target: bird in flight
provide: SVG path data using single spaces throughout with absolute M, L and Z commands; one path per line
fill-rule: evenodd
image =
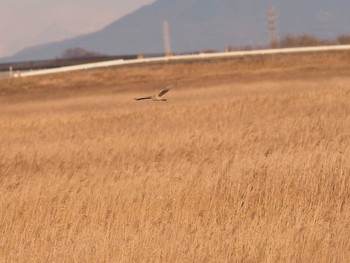
M 137 98 L 135 98 L 133 99 L 138 101 L 141 100 L 145 100 L 149 99 L 155 101 L 166 101 L 168 100 L 162 97 L 162 96 L 166 94 L 172 88 L 177 85 L 176 81 L 175 83 L 169 85 L 162 90 L 160 91 L 156 94 L 152 96 L 143 97 Z

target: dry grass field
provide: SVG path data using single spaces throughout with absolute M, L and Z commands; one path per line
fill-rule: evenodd
M 0 262 L 350 262 L 350 53 L 338 53 L 267 58 L 255 57 L 243 60 L 224 60 L 123 67 L 0 81 Z M 167 94 L 168 102 L 132 101 L 132 97 L 153 94 L 175 79 L 180 84 Z

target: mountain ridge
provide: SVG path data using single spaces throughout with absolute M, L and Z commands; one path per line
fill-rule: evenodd
M 89 34 L 79 36 L 66 40 L 27 48 L 8 58 L 0 59 L 0 61 L 8 60 L 12 61 L 46 59 L 58 58 L 66 49 L 79 47 L 90 51 L 112 55 L 147 53 L 163 53 L 162 23 L 165 19 L 169 22 L 171 35 L 171 46 L 173 52 L 185 52 L 210 49 L 223 50 L 226 45 L 266 45 L 269 40 L 267 13 L 269 6 L 274 6 L 276 10 L 278 31 L 279 37 L 288 34 L 297 34 L 308 33 L 324 38 L 330 38 L 349 33 L 347 26 L 350 22 L 350 17 L 345 10 L 350 10 L 350 3 L 345 0 L 335 0 L 331 3 L 324 0 L 311 0 L 306 4 L 301 0 L 292 1 L 280 0 L 248 0 L 244 1 L 232 0 L 159 0 L 151 4 L 147 5 L 111 23 L 100 30 Z

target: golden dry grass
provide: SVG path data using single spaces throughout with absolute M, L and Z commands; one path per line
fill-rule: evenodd
M 158 64 L 140 67 L 131 67 L 53 75 L 33 78 L 1 81 L 0 121 L 0 210 L 0 261 L 5 262 L 350 262 L 350 98 L 349 55 L 333 55 L 228 61 L 197 63 Z M 130 98 L 156 91 L 172 80 L 179 80 L 179 87 L 167 94 L 168 102 L 135 102 Z

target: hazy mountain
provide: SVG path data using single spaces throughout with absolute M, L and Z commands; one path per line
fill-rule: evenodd
M 162 30 L 162 22 L 167 19 L 170 27 L 172 52 L 179 52 L 209 49 L 223 50 L 226 45 L 239 45 L 252 44 L 263 45 L 268 43 L 268 32 L 267 11 L 270 4 L 275 7 L 277 17 L 278 35 L 308 33 L 324 38 L 333 38 L 341 34 L 350 34 L 350 17 L 348 13 L 350 6 L 350 0 L 310 0 L 306 1 L 301 0 L 176 0 L 159 0 L 154 3 L 144 7 L 116 21 L 97 32 L 62 41 L 28 48 L 7 59 L 11 61 L 45 59 L 58 57 L 66 49 L 78 47 L 91 51 L 112 55 L 144 53 L 163 53 Z

